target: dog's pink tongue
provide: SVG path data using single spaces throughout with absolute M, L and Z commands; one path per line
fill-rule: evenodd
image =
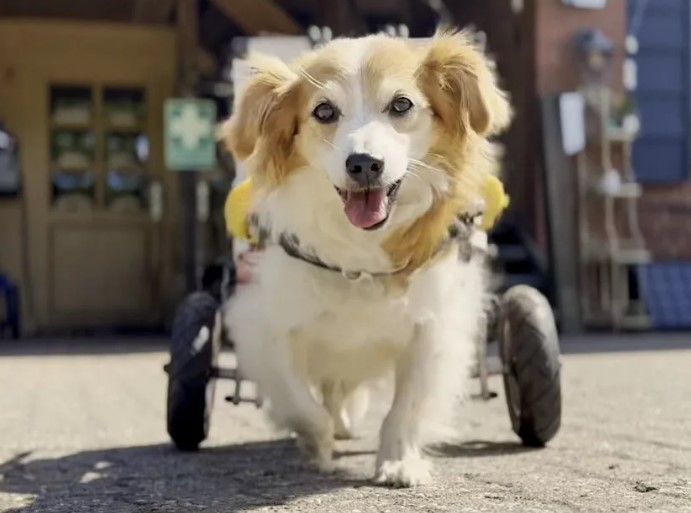
M 358 228 L 369 228 L 383 221 L 386 217 L 387 198 L 384 189 L 371 189 L 366 191 L 350 191 L 345 202 L 345 213 L 351 223 Z

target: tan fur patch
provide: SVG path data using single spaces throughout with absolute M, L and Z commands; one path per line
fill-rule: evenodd
M 450 33 L 437 36 L 432 42 L 419 70 L 419 84 L 425 94 L 429 97 L 435 112 L 452 132 L 464 133 L 471 129 L 476 133 L 483 136 L 495 134 L 506 128 L 510 122 L 512 113 L 505 94 L 497 87 L 496 79 L 487 59 L 471 42 L 470 36 L 465 33 Z
M 444 196 L 437 199 L 429 210 L 409 226 L 395 232 L 384 241 L 383 247 L 397 267 L 405 266 L 410 274 L 427 263 L 435 254 L 447 235 L 448 229 L 453 223 L 458 214 L 474 210 L 475 204 L 479 199 L 482 180 L 491 170 L 491 162 L 481 153 L 485 143 L 476 136 L 468 136 L 476 140 L 459 146 L 456 138 L 452 138 L 443 132 L 437 133 L 438 143 L 432 147 L 430 155 L 425 159 L 426 163 L 447 173 L 451 179 L 450 189 Z M 434 127 L 435 132 L 440 131 L 439 126 Z
M 369 91 L 376 91 L 384 80 L 388 80 L 404 84 L 409 83 L 415 86 L 416 72 L 419 66 L 422 54 L 420 49 L 401 39 L 381 39 L 374 44 L 366 56 L 361 68 L 361 75 L 363 83 Z
M 294 152 L 293 141 L 299 129 L 299 118 L 305 98 L 305 92 L 302 83 L 291 69 L 280 60 L 271 58 L 256 58 L 250 61 L 256 70 L 243 90 L 235 111 L 224 128 L 226 144 L 236 158 L 242 160 L 252 160 L 251 171 L 254 185 L 261 187 L 274 187 L 286 178 L 292 171 L 300 166 L 300 157 Z
M 489 144 L 483 136 L 502 130 L 510 122 L 510 107 L 502 92 L 498 88 L 486 59 L 469 41 L 468 35 L 460 34 L 444 34 L 435 38 L 429 47 L 417 74 L 418 84 L 428 98 L 435 115 L 433 142 L 424 163 L 444 171 L 451 179 L 451 187 L 443 197 L 439 197 L 428 211 L 410 226 L 398 231 L 386 239 L 383 246 L 396 266 L 405 266 L 409 274 L 431 261 L 447 234 L 447 230 L 458 214 L 472 210 L 480 197 L 480 188 L 486 175 L 497 169 Z

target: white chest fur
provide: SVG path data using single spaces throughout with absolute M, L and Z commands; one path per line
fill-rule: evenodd
M 413 276 L 405 293 L 394 293 L 377 278 L 363 277 L 356 281 L 349 280 L 337 272 L 321 269 L 287 255 L 277 246 L 267 250 L 259 265 L 257 282 L 241 288 L 231 303 L 229 320 L 231 336 L 235 337 L 243 366 L 241 346 L 262 344 L 267 338 L 277 344 L 300 344 L 300 351 L 293 348 L 288 352 L 305 354 L 312 379 L 350 374 L 340 377 L 358 380 L 370 378 L 385 371 L 395 355 L 409 344 L 418 325 L 431 321 L 442 321 L 452 330 L 457 329 L 460 336 L 477 317 L 477 306 L 481 303 L 482 283 L 481 273 L 478 264 L 459 262 L 453 254 Z M 258 340 L 244 340 L 252 336 Z

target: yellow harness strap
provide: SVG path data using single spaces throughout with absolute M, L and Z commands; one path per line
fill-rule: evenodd
M 252 193 L 250 180 L 246 179 L 231 190 L 226 199 L 224 206 L 224 215 L 227 232 L 234 238 L 245 240 L 251 240 L 252 236 L 249 229 L 248 217 L 252 204 Z

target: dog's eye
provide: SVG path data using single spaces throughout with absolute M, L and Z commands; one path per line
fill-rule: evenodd
M 412 109 L 413 105 L 412 101 L 405 97 L 398 97 L 391 102 L 389 110 L 391 114 L 398 115 L 402 115 L 406 113 Z
M 312 113 L 313 117 L 319 122 L 325 124 L 331 123 L 336 121 L 338 117 L 338 112 L 334 106 L 327 102 L 322 102 L 315 107 Z

